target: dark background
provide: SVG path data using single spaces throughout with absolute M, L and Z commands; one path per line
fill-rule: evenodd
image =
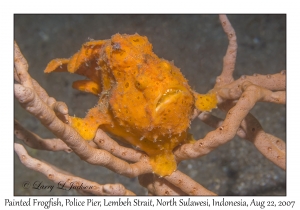
M 15 39 L 29 64 L 29 72 L 51 96 L 66 103 L 70 114 L 83 117 L 88 109 L 94 106 L 97 100 L 94 96 L 71 89 L 72 82 L 81 77 L 65 73 L 54 73 L 46 76 L 43 71 L 49 61 L 55 58 L 68 58 L 79 50 L 82 44 L 92 39 L 99 40 L 108 39 L 115 33 L 139 34 L 147 37 L 153 46 L 153 50 L 158 56 L 174 62 L 176 66 L 180 68 L 194 90 L 200 93 L 205 93 L 213 87 L 216 76 L 220 74 L 222 67 L 222 59 L 226 51 L 228 42 L 221 26 L 217 15 L 14 15 L 14 21 Z M 236 138 L 202 158 L 180 162 L 179 169 L 210 190 L 220 195 L 286 195 L 286 173 L 261 155 L 254 146 L 245 140 Z M 236 32 L 239 46 L 235 74 L 235 78 L 245 75 L 260 74 L 272 74 L 277 73 L 286 68 L 286 15 L 227 15 Z M 40 151 L 26 147 L 31 156 L 48 162 L 73 174 L 102 184 L 109 183 L 122 183 L 127 188 L 139 195 L 146 195 L 146 190 L 139 185 L 136 178 L 126 178 L 99 166 L 90 165 L 80 160 L 76 155 L 59 152 Z M 286 139 L 286 106 L 266 103 L 258 103 L 251 112 L 256 116 L 266 131 L 284 140 Z M 77 191 L 66 191 L 55 189 L 51 192 L 47 190 L 23 189 L 22 183 L 27 182 L 42 181 L 45 186 L 54 184 L 43 175 L 28 169 L 21 164 L 16 154 L 14 160 L 14 195 L 77 195 Z M 16 119 L 25 127 L 43 137 L 53 137 L 53 135 L 34 118 L 24 111 L 16 101 L 14 109 Z M 211 129 L 199 120 L 194 120 L 191 131 L 196 139 L 203 137 Z M 215 110 L 214 113 L 219 116 L 225 116 Z M 15 142 L 21 142 L 16 137 Z

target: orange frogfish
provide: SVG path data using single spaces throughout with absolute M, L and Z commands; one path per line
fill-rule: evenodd
M 55 72 L 66 72 L 75 73 L 86 77 L 86 79 L 74 82 L 73 88 L 96 95 L 99 99 L 97 105 L 89 110 L 85 118 L 70 117 L 70 125 L 86 140 L 92 140 L 98 128 L 117 136 L 145 152 L 149 155 L 153 172 L 161 176 L 169 175 L 176 170 L 177 165 L 172 150 L 178 145 L 192 141 L 192 137 L 188 132 L 193 110 L 197 108 L 202 111 L 208 111 L 216 107 L 217 102 L 216 95 L 212 93 L 202 95 L 194 92 L 178 68 L 171 62 L 160 58 L 153 53 L 151 44 L 147 38 L 137 34 L 131 35 L 116 34 L 107 40 L 91 41 L 83 44 L 81 49 L 69 59 L 55 59 L 50 62 L 45 70 L 46 73 Z

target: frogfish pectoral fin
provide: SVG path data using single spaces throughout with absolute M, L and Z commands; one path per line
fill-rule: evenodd
M 194 93 L 195 99 L 195 105 L 198 110 L 203 111 L 210 111 L 215 108 L 217 108 L 217 102 L 218 104 L 217 97 L 216 93 L 212 93 L 202 94 Z
M 90 109 L 88 113 L 85 118 L 71 117 L 70 118 L 70 125 L 80 134 L 83 139 L 88 140 L 93 140 L 100 125 L 110 123 L 106 116 L 100 111 L 98 107 L 93 107 L 95 108 Z

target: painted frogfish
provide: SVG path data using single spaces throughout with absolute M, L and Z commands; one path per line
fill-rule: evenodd
M 199 94 L 193 91 L 179 69 L 171 62 L 160 58 L 153 53 L 151 44 L 146 37 L 138 35 L 117 34 L 106 40 L 90 41 L 83 44 L 81 49 L 69 59 L 53 59 L 45 69 L 45 73 L 56 72 L 68 72 L 82 75 L 86 79 L 73 82 L 73 88 L 96 95 L 99 99 L 95 107 L 91 108 L 84 118 L 70 117 L 70 125 L 86 140 L 92 140 L 99 128 L 120 138 L 143 151 L 149 155 L 153 172 L 161 176 L 166 176 L 176 170 L 177 165 L 172 151 L 176 146 L 193 141 L 192 137 L 188 132 L 192 114 L 195 108 L 204 111 L 209 111 L 217 106 L 216 94 L 212 93 L 204 94 Z

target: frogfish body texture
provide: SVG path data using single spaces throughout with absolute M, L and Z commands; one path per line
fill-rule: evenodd
M 214 94 L 202 95 L 193 92 L 178 68 L 168 61 L 157 57 L 152 51 L 152 46 L 146 38 L 137 34 L 131 35 L 124 35 L 116 34 L 108 40 L 92 41 L 83 44 L 81 49 L 69 59 L 54 59 L 48 64 L 45 73 L 66 71 L 84 76 L 88 79 L 73 82 L 73 88 L 94 94 L 100 98 L 97 105 L 89 110 L 85 118 L 71 117 L 70 123 L 84 139 L 89 140 L 93 139 L 98 128 L 115 135 L 146 152 L 150 158 L 150 162 L 154 172 L 161 176 L 169 175 L 176 170 L 176 162 L 172 150 L 177 146 L 183 143 L 190 142 L 192 138 L 187 131 L 190 124 L 190 118 L 195 107 L 204 111 L 212 109 L 216 106 L 216 98 Z

